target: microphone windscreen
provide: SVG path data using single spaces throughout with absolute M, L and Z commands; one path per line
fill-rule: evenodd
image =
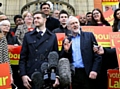
M 55 67 L 56 68 L 58 64 L 58 60 L 59 56 L 57 52 L 55 51 L 53 51 L 49 53 L 48 58 L 49 68 Z
M 41 70 L 42 74 L 45 70 L 48 70 L 48 62 L 43 62 L 41 65 Z
M 32 81 L 34 84 L 38 89 L 42 89 L 44 83 L 43 79 L 42 74 L 41 72 L 34 72 L 31 76 Z
M 71 76 L 70 63 L 68 59 L 66 58 L 61 58 L 58 63 L 58 70 L 60 79 L 60 83 L 61 87 L 66 87 L 70 85 L 71 81 Z

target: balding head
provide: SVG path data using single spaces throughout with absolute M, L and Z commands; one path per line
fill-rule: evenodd
M 85 25 L 86 23 L 86 15 L 82 14 L 81 13 L 79 20 L 79 21 L 81 25 Z

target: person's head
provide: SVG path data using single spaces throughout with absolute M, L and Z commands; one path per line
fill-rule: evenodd
M 67 24 L 68 29 L 74 32 L 79 32 L 80 28 L 80 24 L 78 19 L 76 17 L 72 16 L 71 15 L 68 19 L 66 24 Z
M 8 20 L 7 16 L 3 14 L 1 15 L 0 16 L 0 22 L 4 20 Z
M 59 18 L 59 15 L 60 11 L 59 10 L 55 10 L 54 9 L 53 14 L 52 16 L 57 19 Z
M 111 9 L 111 6 L 105 6 L 105 11 L 109 11 L 107 10 Z
M 101 21 L 101 23 L 103 19 L 104 21 L 104 17 L 100 9 L 93 9 L 92 14 L 92 20 L 97 21 L 95 22 Z
M 120 29 L 118 27 L 119 25 L 118 24 L 120 20 L 120 8 L 119 8 L 115 10 L 113 15 L 114 17 L 113 30 L 115 32 L 116 32 Z
M 50 12 L 50 5 L 49 4 L 45 2 L 46 3 L 41 4 L 40 8 L 41 12 L 42 12 L 47 16 L 49 16 Z
M 120 18 L 120 8 L 119 8 L 115 10 L 114 13 L 114 20 L 118 20 L 119 22 Z
M 59 14 L 59 20 L 61 25 L 66 25 L 66 23 L 69 17 L 69 13 L 68 15 L 67 11 L 63 10 L 61 10 Z
M 87 12 L 86 15 L 86 19 L 87 21 L 91 21 L 92 19 L 92 12 Z
M 32 13 L 28 11 L 24 11 L 22 15 L 23 20 L 24 18 L 25 23 L 33 23 L 33 14 Z
M 14 18 L 14 22 L 16 25 L 16 26 L 20 25 L 24 23 L 24 21 L 21 15 L 15 15 Z
M 33 14 L 34 21 L 34 25 L 39 28 L 40 27 L 45 27 L 46 21 L 46 15 L 42 12 L 38 11 Z
M 4 20 L 0 22 L 0 28 L 3 32 L 5 34 L 9 32 L 10 28 L 10 24 L 9 20 Z
M 80 25 L 85 25 L 86 23 L 86 17 L 83 13 L 82 16 L 81 14 L 79 19 Z

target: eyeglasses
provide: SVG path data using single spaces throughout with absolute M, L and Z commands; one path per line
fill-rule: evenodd
M 5 26 L 10 27 L 10 25 L 3 24 L 2 26 Z
M 0 21 L 6 20 L 10 20 L 7 18 L 3 18 L 5 19 L 0 19 Z
M 25 16 L 28 18 L 34 18 L 31 16 Z
M 98 15 L 100 13 L 98 12 L 94 13 L 92 14 L 94 15 Z

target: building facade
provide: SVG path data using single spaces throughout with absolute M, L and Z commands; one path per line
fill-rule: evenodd
M 100 8 L 102 11 L 102 1 L 104 0 L 0 0 L 0 3 L 2 3 L 2 6 L 0 7 L 0 11 L 4 13 L 6 15 L 7 15 L 11 22 L 13 23 L 13 19 L 14 15 L 18 14 L 22 14 L 23 12 L 23 11 L 27 10 L 33 12 L 37 10 L 39 10 L 40 4 L 46 1 L 48 1 L 52 2 L 53 6 L 53 10 L 57 9 L 59 10 L 64 9 L 68 11 L 69 13 L 69 14 L 73 15 L 86 14 L 86 12 L 91 11 L 95 8 Z

